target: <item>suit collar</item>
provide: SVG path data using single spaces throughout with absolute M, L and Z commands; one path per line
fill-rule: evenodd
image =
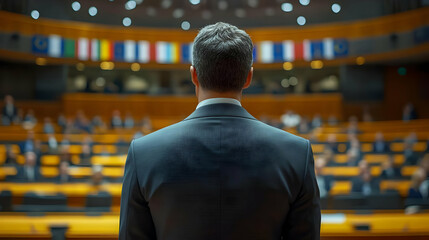
M 251 119 L 256 120 L 253 116 L 246 111 L 243 107 L 234 104 L 224 103 L 219 103 L 217 104 L 213 104 L 207 105 L 200 107 L 194 111 L 191 115 L 188 116 L 185 120 L 195 119 L 195 118 L 223 116 L 226 117 L 238 117 Z

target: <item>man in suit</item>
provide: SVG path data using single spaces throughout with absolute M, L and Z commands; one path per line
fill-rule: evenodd
M 244 31 L 226 23 L 218 23 L 202 28 L 194 41 L 193 50 L 193 66 L 189 67 L 199 103 L 196 110 L 183 121 L 135 140 L 131 144 L 126 162 L 121 203 L 119 239 L 217 240 L 222 239 L 320 239 L 320 205 L 319 192 L 314 171 L 313 155 L 309 141 L 265 124 L 255 119 L 240 104 L 242 90 L 250 86 L 253 70 L 251 66 L 253 46 L 251 39 Z

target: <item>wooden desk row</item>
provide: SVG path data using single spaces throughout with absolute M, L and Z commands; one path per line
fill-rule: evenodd
M 429 239 L 429 229 L 427 224 L 429 221 L 429 213 L 424 213 L 412 215 L 406 215 L 402 213 L 387 213 L 365 214 L 322 213 L 322 218 L 321 233 L 322 239 L 328 240 L 335 239 L 402 239 Z M 69 226 L 66 235 L 67 239 L 117 239 L 119 228 L 119 214 L 108 214 L 100 216 L 88 216 L 76 214 L 53 214 L 45 216 L 27 216 L 20 214 L 9 213 L 0 215 L 0 239 L 50 239 L 50 226 Z M 355 226 L 368 226 L 368 231 L 357 230 Z

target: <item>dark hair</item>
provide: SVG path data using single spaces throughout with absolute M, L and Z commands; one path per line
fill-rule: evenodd
M 193 48 L 193 66 L 195 67 L 200 85 L 204 89 L 220 92 L 240 91 L 245 82 L 253 61 L 253 44 L 249 36 L 245 31 L 241 30 L 234 26 L 223 22 L 218 23 L 204 27 L 199 32 L 194 41 Z

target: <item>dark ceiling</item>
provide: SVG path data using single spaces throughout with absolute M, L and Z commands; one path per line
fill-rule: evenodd
M 196 5 L 191 4 L 190 0 L 132 0 L 137 3 L 135 8 L 131 10 L 126 10 L 125 5 L 128 0 L 0 0 L 0 9 L 23 14 L 30 15 L 33 10 L 39 11 L 41 18 L 46 18 L 77 21 L 122 26 L 123 18 L 128 17 L 132 20 L 131 26 L 137 26 L 171 28 L 180 28 L 182 21 L 190 22 L 191 29 L 200 28 L 205 25 L 219 21 L 229 22 L 240 27 L 248 28 L 253 27 L 282 26 L 298 26 L 296 18 L 303 15 L 306 19 L 306 25 L 334 22 L 359 20 L 377 17 L 418 8 L 427 5 L 428 0 L 310 0 L 308 5 L 304 6 L 297 0 L 202 0 Z M 281 7 L 283 3 L 290 3 L 293 7 L 292 12 L 284 12 Z M 335 13 L 330 9 L 333 3 L 340 3 L 341 9 L 340 13 Z M 93 6 L 99 10 L 95 16 L 89 16 L 88 9 Z M 72 8 L 73 1 L 79 1 L 80 9 L 76 12 Z

